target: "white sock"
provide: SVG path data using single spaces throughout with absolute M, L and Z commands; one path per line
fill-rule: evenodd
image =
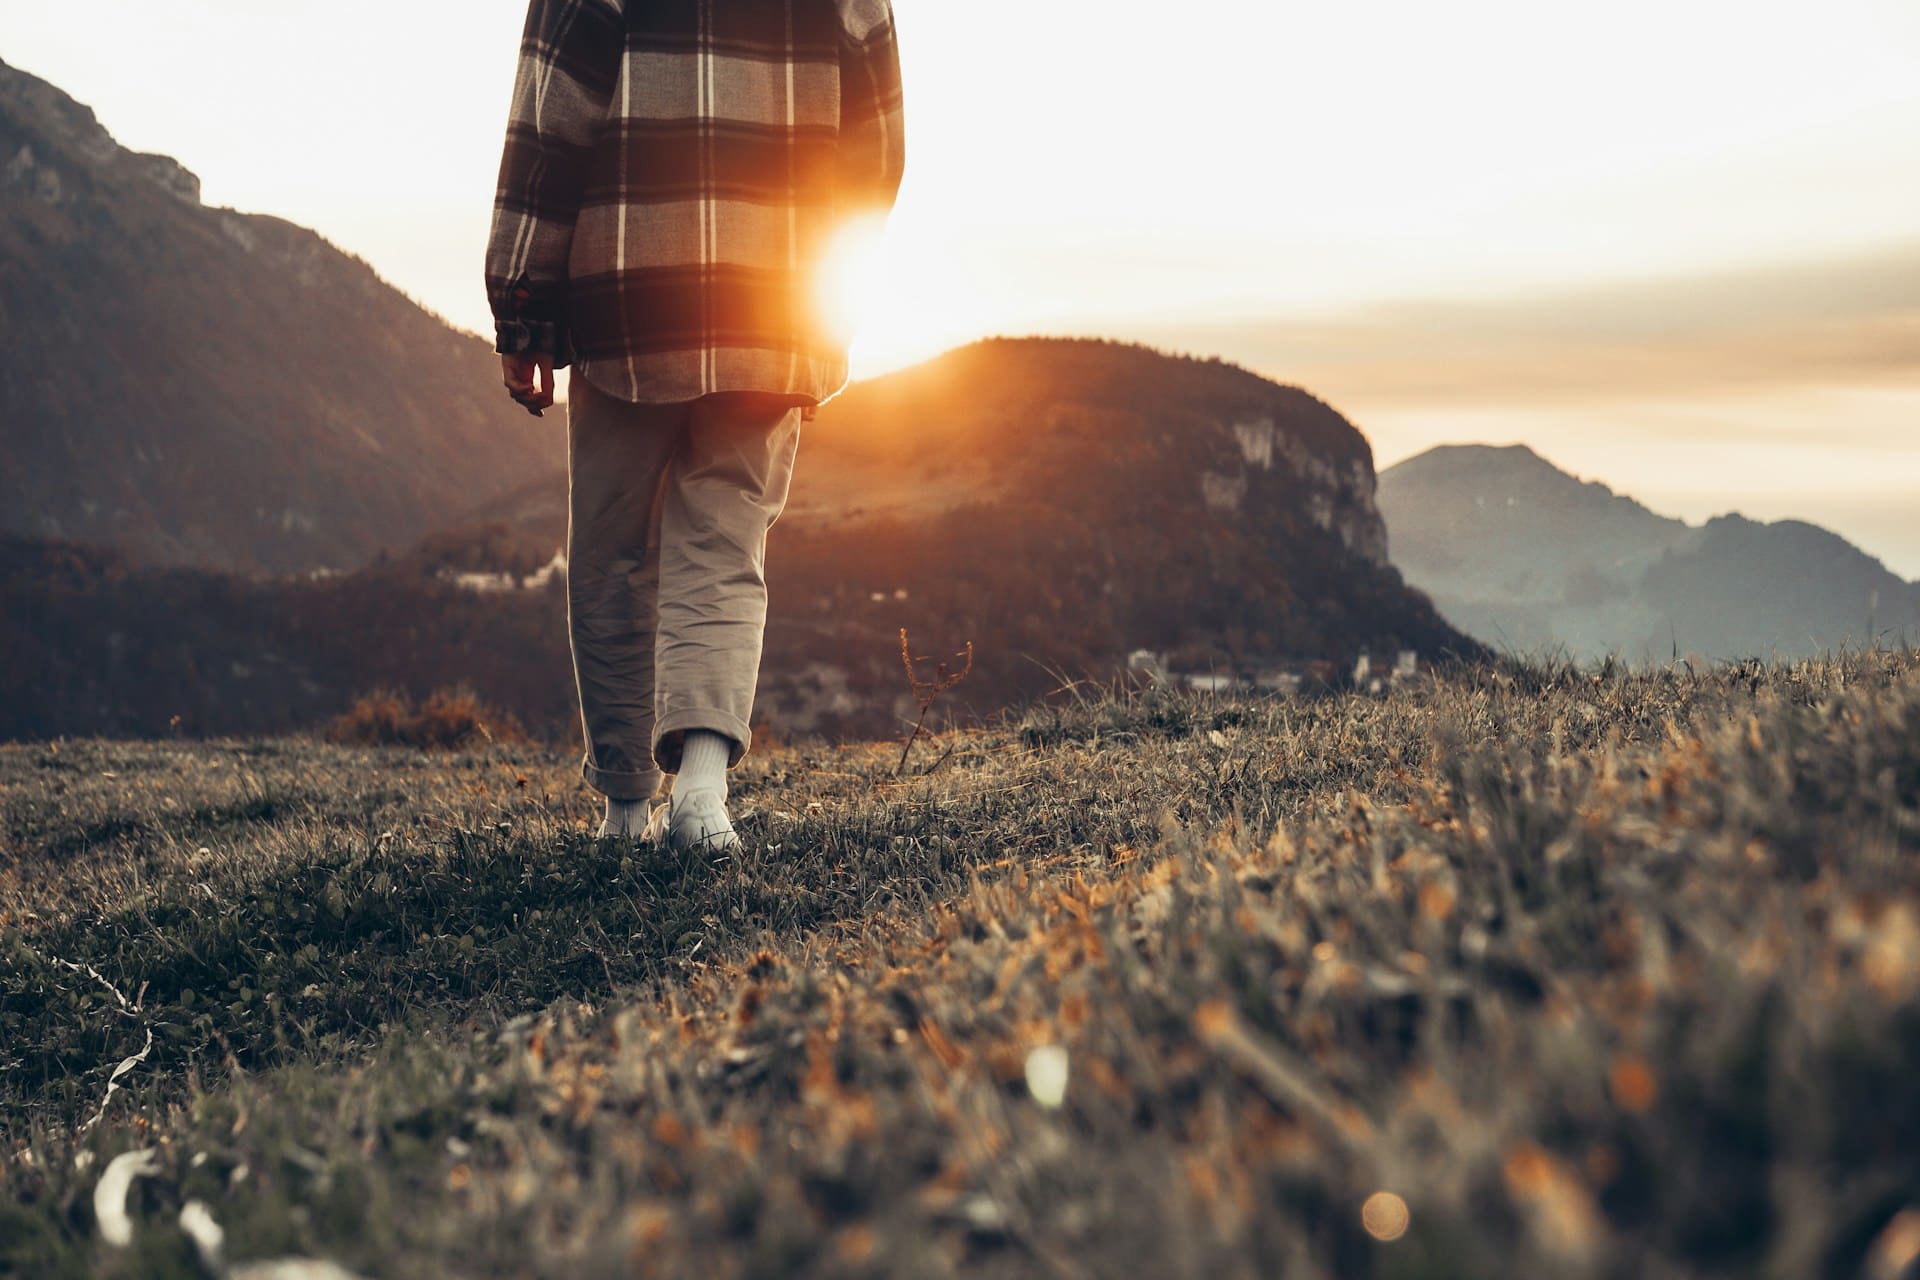
M 600 833 L 601 837 L 638 835 L 648 820 L 652 805 L 651 800 L 620 800 L 609 797 L 606 801 L 605 813 Z
M 724 802 L 727 796 L 727 765 L 731 754 L 732 740 L 723 734 L 706 730 L 692 730 L 685 735 L 681 764 L 673 786 L 674 794 L 682 796 L 699 790 L 714 793 Z

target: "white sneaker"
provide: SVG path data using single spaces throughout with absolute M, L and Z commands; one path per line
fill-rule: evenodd
M 655 813 L 667 812 L 665 823 L 668 843 L 675 852 L 728 853 L 739 849 L 742 843 L 732 825 L 719 794 L 704 789 L 691 792 L 684 796 L 674 795 Z

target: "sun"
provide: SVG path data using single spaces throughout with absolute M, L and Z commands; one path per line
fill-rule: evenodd
M 915 216 L 911 208 L 899 208 L 890 218 L 872 217 L 849 222 L 833 239 L 822 259 L 814 301 L 829 331 L 848 343 L 853 377 L 870 378 L 924 360 L 985 333 L 991 311 L 977 280 L 970 279 L 949 250 L 949 230 Z
M 864 217 L 848 221 L 836 234 L 822 260 L 816 304 L 830 332 L 850 342 L 856 341 L 863 330 L 887 304 L 887 240 L 885 219 L 878 217 Z

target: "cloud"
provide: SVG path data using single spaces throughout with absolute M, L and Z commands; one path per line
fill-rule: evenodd
M 1211 352 L 1347 402 L 1375 408 L 1459 405 L 1558 405 L 1714 395 L 1792 385 L 1920 386 L 1920 241 L 1846 258 L 1696 276 L 1632 281 L 1484 300 L 1412 301 L 1371 306 L 1318 319 L 1251 319 L 1172 327 L 1139 335 L 1162 345 Z

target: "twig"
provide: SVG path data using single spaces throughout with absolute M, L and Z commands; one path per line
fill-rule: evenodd
M 959 742 L 956 736 L 956 740 L 950 743 L 946 751 L 930 765 L 920 770 L 917 776 L 925 777 L 929 775 L 954 754 Z
M 78 964 L 56 957 L 48 957 L 53 963 L 70 971 L 87 975 L 105 987 L 117 1003 L 119 1011 L 141 1022 L 145 1033 L 145 1043 L 138 1052 L 121 1060 L 109 1075 L 106 1090 L 94 1115 L 76 1130 L 76 1136 L 83 1135 L 103 1119 L 113 1094 L 122 1088 L 118 1081 L 147 1058 L 153 1046 L 153 1029 L 141 1018 L 138 1004 L 128 1001 L 122 992 L 90 965 Z
M 973 663 L 973 647 L 970 639 L 958 657 L 964 657 L 964 665 L 957 673 L 949 673 L 945 659 L 938 661 L 932 680 L 923 681 L 914 669 L 915 658 L 910 655 L 908 634 L 904 626 L 900 630 L 901 658 L 911 687 L 919 703 L 919 715 L 907 740 L 892 776 L 898 777 L 906 765 L 911 748 L 917 739 L 929 710 L 940 694 L 957 684 L 969 674 Z M 918 661 L 929 660 L 924 655 Z

